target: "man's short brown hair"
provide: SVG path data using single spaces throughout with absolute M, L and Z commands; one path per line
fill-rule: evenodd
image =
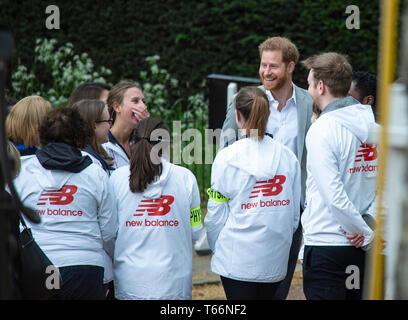
M 292 61 L 296 64 L 299 58 L 299 53 L 297 48 L 288 38 L 282 37 L 270 37 L 260 44 L 258 48 L 259 48 L 260 57 L 262 57 L 263 51 L 271 51 L 280 50 L 282 53 L 282 61 L 287 64 Z
M 343 97 L 347 96 L 352 80 L 352 68 L 346 57 L 344 55 L 334 52 L 321 53 L 323 54 L 314 55 L 301 62 L 306 68 L 313 71 L 313 76 L 315 84 L 321 80 L 328 88 L 331 94 L 335 97 Z

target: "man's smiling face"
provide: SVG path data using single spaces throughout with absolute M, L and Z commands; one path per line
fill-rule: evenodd
M 260 79 L 266 90 L 276 90 L 281 88 L 290 78 L 290 73 L 287 67 L 286 63 L 282 62 L 282 51 L 278 50 L 267 50 L 262 52 L 261 60 L 260 64 L 259 73 Z

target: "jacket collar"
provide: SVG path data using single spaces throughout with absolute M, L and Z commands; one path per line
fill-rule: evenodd
M 357 100 L 350 96 L 343 98 L 335 101 L 327 105 L 323 110 L 321 114 L 322 115 L 329 112 L 343 108 L 349 106 L 357 104 L 359 104 L 359 102 Z

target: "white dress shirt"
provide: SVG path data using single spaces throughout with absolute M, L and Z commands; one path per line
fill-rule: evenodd
M 295 88 L 293 85 L 293 92 L 292 97 L 287 100 L 286 104 L 281 111 L 278 111 L 279 102 L 274 98 L 269 90 L 266 90 L 267 98 L 268 96 L 270 113 L 267 124 L 267 128 L 266 132 L 271 133 L 275 139 L 283 144 L 293 151 L 297 157 L 297 138 L 298 128 L 297 109 L 295 92 Z

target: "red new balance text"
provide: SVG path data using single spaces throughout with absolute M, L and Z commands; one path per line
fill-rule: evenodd
M 258 208 L 258 206 L 261 208 L 267 207 L 286 206 L 290 205 L 290 201 L 289 199 L 287 200 L 270 200 L 266 201 L 260 200 L 259 202 L 251 203 L 241 204 L 241 209 L 244 210 L 248 210 L 252 208 Z
M 53 216 L 82 216 L 83 214 L 82 210 L 76 210 L 62 209 L 60 208 L 56 209 L 52 209 L 48 208 L 46 209 L 40 209 L 36 210 L 38 214 L 44 216 L 44 215 Z
M 148 216 L 163 216 L 168 214 L 171 210 L 171 205 L 174 201 L 174 197 L 170 195 L 163 195 L 158 199 L 152 199 L 142 200 L 133 216 L 140 217 L 147 213 Z M 125 222 L 125 227 L 143 227 L 141 226 L 150 227 L 177 227 L 179 224 L 178 220 L 173 220 L 157 219 L 155 220 L 145 219 L 143 220 L 129 220 Z
M 178 220 L 158 220 L 160 219 L 152 220 L 144 219 L 144 221 L 142 220 L 129 220 L 125 222 L 125 226 L 128 227 L 143 227 L 141 226 L 150 227 L 177 227 L 179 224 Z
M 358 167 L 354 167 L 349 169 L 349 173 L 351 174 L 361 172 L 370 172 L 377 171 L 378 167 L 377 165 L 370 165 L 366 164 L 368 165 L 363 165 Z
M 287 179 L 284 175 L 276 175 L 271 179 L 261 181 L 257 181 L 249 198 L 252 199 L 257 198 L 260 194 L 262 198 L 263 197 L 270 197 L 278 195 L 283 191 L 283 185 Z M 290 204 L 290 200 L 275 200 L 271 199 L 269 200 L 261 199 L 257 202 L 250 202 L 241 204 L 241 210 L 248 210 L 254 208 L 274 207 L 281 206 L 286 206 Z
M 38 201 L 37 205 L 46 205 L 48 201 L 50 205 L 67 205 L 71 203 L 74 199 L 73 195 L 77 192 L 77 187 L 73 185 L 64 185 L 60 190 L 54 191 L 47 191 L 42 193 Z

